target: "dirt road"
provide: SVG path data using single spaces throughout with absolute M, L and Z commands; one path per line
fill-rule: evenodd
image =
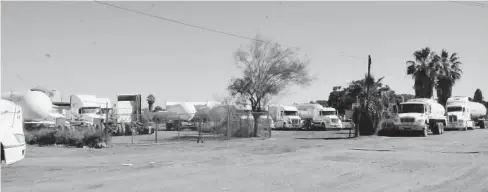
M 447 132 L 443 136 L 415 137 L 364 137 L 360 139 L 334 139 L 326 140 L 322 138 L 334 138 L 345 134 L 343 132 L 331 137 L 332 132 L 273 132 L 274 140 L 256 140 L 208 141 L 204 144 L 190 143 L 170 144 L 146 146 L 118 146 L 103 150 L 30 147 L 26 159 L 12 166 L 2 167 L 2 191 L 15 192 L 34 191 L 38 192 L 75 191 L 115 191 L 174 192 L 197 191 L 205 192 L 232 191 L 266 192 L 271 191 L 336 191 L 340 192 L 349 191 L 387 192 L 402 191 L 446 192 L 451 191 L 473 192 L 488 191 L 488 148 L 488 130 L 475 130 L 464 132 L 457 131 Z

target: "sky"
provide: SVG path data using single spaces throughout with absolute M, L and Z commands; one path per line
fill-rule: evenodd
M 115 100 L 117 94 L 140 93 L 144 97 L 152 93 L 156 98 L 156 105 L 163 105 L 165 101 L 208 101 L 224 96 L 231 77 L 243 74 L 235 65 L 233 54 L 239 47 L 249 45 L 249 40 L 198 29 L 118 9 L 93 2 L 1 2 L 1 91 L 22 91 L 38 86 L 60 91 L 65 102 L 71 94 L 91 94 Z M 300 53 L 306 55 L 311 61 L 309 69 L 317 78 L 312 85 L 305 87 L 295 86 L 273 99 L 277 103 L 288 104 L 327 99 L 334 85 L 346 86 L 349 81 L 362 79 L 367 70 L 367 55 L 372 57 L 372 74 L 378 78 L 385 76 L 384 82 L 398 93 L 413 94 L 413 79 L 406 75 L 406 61 L 413 59 L 413 52 L 427 46 L 439 53 L 442 49 L 458 53 L 463 63 L 463 77 L 453 88 L 453 95 L 472 96 L 478 87 L 488 95 L 488 85 L 485 79 L 488 69 L 488 7 L 480 7 L 450 2 L 107 2 L 116 5 L 150 14 L 252 38 L 258 34 L 265 38 L 287 46 L 300 48 Z

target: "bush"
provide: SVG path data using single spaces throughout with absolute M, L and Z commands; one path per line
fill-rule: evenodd
M 62 145 L 80 147 L 86 146 L 91 147 L 98 147 L 103 140 L 103 129 L 96 128 L 90 127 L 73 127 L 69 128 L 65 127 L 63 128 L 45 128 L 38 130 L 26 131 L 25 134 L 26 143 L 32 145 L 38 145 L 42 146 L 49 145 Z

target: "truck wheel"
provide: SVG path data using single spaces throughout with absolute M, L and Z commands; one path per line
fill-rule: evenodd
M 322 123 L 321 126 L 324 130 L 325 132 L 327 129 L 325 123 Z
M 433 134 L 434 135 L 440 135 L 440 128 L 438 123 L 432 125 L 431 123 L 430 127 Z
M 432 128 L 433 134 L 438 135 L 442 135 L 443 133 L 443 123 L 437 122 L 439 123 L 436 123 L 433 129 Z
M 118 136 L 122 136 L 123 134 L 123 129 L 121 124 L 118 124 L 116 128 L 116 135 Z
M 1 161 L 0 162 L 6 161 L 5 160 L 5 154 L 3 144 L 0 144 L 1 146 Z
M 422 132 L 421 133 L 422 138 L 423 137 L 427 137 L 428 135 L 428 129 L 426 126 Z
M 478 124 L 480 124 L 480 129 L 485 129 L 485 123 L 486 122 L 482 121 Z

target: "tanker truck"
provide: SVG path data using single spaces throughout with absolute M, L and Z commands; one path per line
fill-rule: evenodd
M 465 96 L 455 96 L 448 99 L 446 103 L 447 113 L 447 117 L 448 121 L 445 129 L 460 129 L 464 131 L 474 129 L 476 125 L 483 129 L 484 129 L 486 125 L 486 116 L 487 112 L 486 108 L 483 104 L 475 102 L 469 101 L 469 98 Z
M 25 92 L 10 92 L 1 94 L 1 98 L 12 102 L 17 103 L 22 107 L 22 111 L 24 126 L 24 130 L 36 129 L 40 129 L 46 127 L 55 127 L 57 118 L 62 118 L 62 115 L 54 111 L 52 102 L 50 97 L 45 93 L 41 91 L 34 90 L 29 90 Z
M 337 109 L 329 107 L 324 107 L 319 104 L 296 104 L 297 108 L 299 109 L 299 113 L 300 117 L 304 120 L 302 124 L 307 129 L 311 129 L 320 128 L 324 130 L 333 129 L 343 129 L 342 121 L 339 119 Z
M 313 129 L 312 128 L 313 123 L 314 119 L 318 119 L 319 114 L 320 116 L 320 111 L 324 110 L 323 109 L 323 106 L 319 104 L 311 104 L 305 103 L 303 104 L 295 104 L 296 108 L 297 106 L 299 117 L 300 117 L 302 121 L 301 123 L 303 128 L 309 130 Z
M 343 127 L 342 121 L 339 119 L 338 115 L 338 111 L 334 108 L 329 107 L 325 107 L 319 112 L 319 116 L 313 120 L 312 125 L 313 127 L 317 127 L 321 128 L 325 130 L 330 129 L 342 129 Z
M 445 110 L 443 106 L 433 99 L 427 98 L 416 98 L 410 100 L 406 102 L 402 102 L 400 105 L 398 114 L 395 115 L 393 122 L 394 126 L 391 131 L 398 132 L 411 132 L 418 133 L 425 138 L 428 134 L 429 130 L 435 135 L 439 135 L 443 134 L 446 123 Z
M 195 116 L 197 111 L 195 108 L 195 106 L 189 103 L 185 102 L 166 102 L 166 111 L 162 111 L 154 113 L 157 114 L 163 117 L 166 121 L 166 130 L 170 131 L 172 130 L 176 130 L 179 126 L 183 126 L 187 127 L 192 128 L 191 122 L 190 122 Z
M 0 135 L 1 157 L 1 161 L 8 165 L 21 161 L 25 157 L 26 148 L 25 137 L 23 127 L 23 111 L 21 106 L 13 102 L 7 100 L 1 99 L 0 102 Z
M 276 129 L 295 128 L 301 128 L 301 119 L 298 115 L 298 111 L 297 107 L 293 106 L 277 105 L 270 105 L 268 108 L 269 113 L 274 122 L 274 126 Z

